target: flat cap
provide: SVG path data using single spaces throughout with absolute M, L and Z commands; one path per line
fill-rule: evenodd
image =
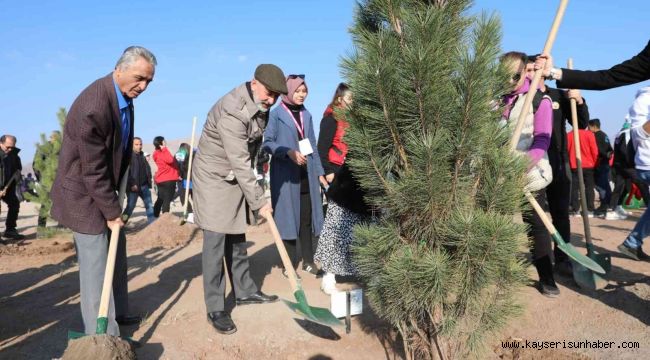
M 288 91 L 286 84 L 286 78 L 282 70 L 278 66 L 271 64 L 261 64 L 256 68 L 254 76 L 255 79 L 260 82 L 270 91 L 286 95 Z

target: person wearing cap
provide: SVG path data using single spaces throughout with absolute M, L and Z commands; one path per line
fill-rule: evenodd
M 272 215 L 272 208 L 256 178 L 254 161 L 261 145 L 263 133 L 267 123 L 269 110 L 281 94 L 288 94 L 284 74 L 280 68 L 271 64 L 262 64 L 256 68 L 253 79 L 238 86 L 218 100 L 209 112 L 200 138 L 192 171 L 194 211 L 194 221 L 202 230 L 204 236 L 202 258 L 204 293 L 208 320 L 220 334 L 233 334 L 237 328 L 224 307 L 226 283 L 223 275 L 223 259 L 225 255 L 237 305 L 269 303 L 277 301 L 278 297 L 263 294 L 251 279 L 245 234 L 248 222 L 249 209 L 264 216 Z
M 303 75 L 289 75 L 287 79 L 288 95 L 283 95 L 281 104 L 271 111 L 269 124 L 264 134 L 264 141 L 262 150 L 272 155 L 270 170 L 270 187 L 275 221 L 295 270 L 301 258 L 303 270 L 316 276 L 320 275 L 319 269 L 314 263 L 314 239 L 320 235 L 323 224 L 323 213 L 321 187 L 328 187 L 318 151 L 311 114 L 304 105 L 309 91 Z M 297 255 L 298 242 L 300 244 L 301 256 Z M 286 268 L 282 274 L 287 277 Z

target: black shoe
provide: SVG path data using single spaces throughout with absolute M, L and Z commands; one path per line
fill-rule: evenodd
M 535 266 L 539 276 L 538 289 L 543 295 L 550 297 L 557 297 L 559 294 L 559 289 L 555 283 L 553 273 L 553 269 L 551 261 L 549 256 L 545 256 L 533 261 L 534 266 Z
M 573 271 L 571 262 L 567 259 L 566 260 L 562 260 L 555 263 L 554 267 L 554 271 L 558 274 L 562 276 L 568 277 L 572 277 L 573 275 Z
M 127 326 L 139 324 L 142 320 L 141 316 L 134 315 L 132 316 L 127 315 L 125 316 L 119 316 L 115 319 L 118 324 L 119 325 L 123 326 Z
M 620 253 L 628 257 L 637 261 L 648 261 L 650 258 L 650 256 L 649 256 L 643 252 L 641 247 L 635 248 L 628 247 L 625 243 L 621 244 L 617 247 Z
M 282 275 L 286 278 L 287 278 L 288 280 L 289 276 L 286 269 L 284 267 L 282 270 Z M 300 276 L 296 273 L 295 273 L 296 275 L 297 280 L 302 280 Z M 295 270 L 293 271 L 295 272 Z
M 544 283 L 540 281 L 539 283 L 538 281 L 538 289 L 542 295 L 552 298 L 555 298 L 559 296 L 560 292 L 558 287 L 554 284 Z
M 21 234 L 20 234 L 14 229 L 10 230 L 6 230 L 3 235 L 3 237 L 16 240 L 21 240 L 25 238 L 25 236 Z
M 278 300 L 278 296 L 274 295 L 267 295 L 261 292 L 262 291 L 257 291 L 257 292 L 248 296 L 244 298 L 236 298 L 236 304 L 238 305 L 259 304 L 266 303 L 270 303 L 274 302 Z
M 322 270 L 317 268 L 315 264 L 311 263 L 304 263 L 302 267 L 302 270 L 309 273 L 313 275 L 317 278 L 321 277 L 325 274 Z
M 231 334 L 236 333 L 237 329 L 228 312 L 222 311 L 218 311 L 216 312 L 212 312 L 207 314 L 208 320 L 211 324 L 216 330 L 218 332 L 222 334 Z

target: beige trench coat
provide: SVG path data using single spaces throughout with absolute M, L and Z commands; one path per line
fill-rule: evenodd
M 259 112 L 244 83 L 231 91 L 216 102 L 208 114 L 200 139 L 196 155 L 193 161 L 192 180 L 195 221 L 200 228 L 220 233 L 235 234 L 245 233 L 247 225 L 246 202 L 253 211 L 259 209 L 268 201 L 263 198 L 263 190 L 257 182 L 253 169 L 253 161 L 260 146 L 264 129 L 267 121 L 267 113 Z

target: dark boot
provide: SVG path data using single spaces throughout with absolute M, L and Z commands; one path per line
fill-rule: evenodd
M 551 260 L 549 256 L 545 256 L 533 261 L 533 263 L 537 270 L 539 278 L 538 286 L 538 290 L 545 296 L 550 297 L 557 297 L 559 294 L 559 289 L 556 284 L 554 280 L 553 272 L 553 268 Z

